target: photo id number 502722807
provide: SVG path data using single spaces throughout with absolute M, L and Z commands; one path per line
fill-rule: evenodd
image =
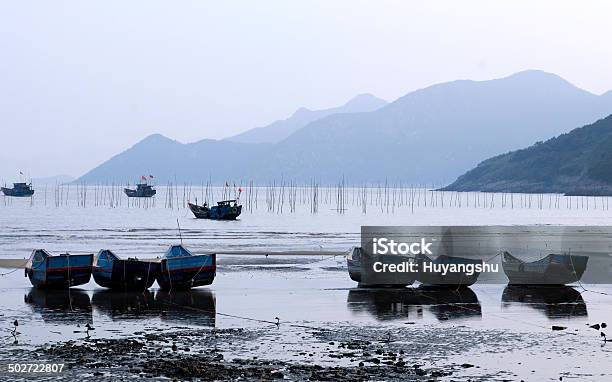
M 65 364 L 61 363 L 9 363 L 7 366 L 8 373 L 61 373 L 64 369 Z

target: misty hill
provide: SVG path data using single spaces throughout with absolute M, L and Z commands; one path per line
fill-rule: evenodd
M 413 92 L 374 112 L 333 115 L 311 123 L 271 149 L 262 168 L 267 168 L 273 163 L 283 163 L 284 173 L 304 178 L 316 173 L 324 179 L 336 179 L 343 174 L 352 180 L 379 180 L 386 177 L 413 182 L 438 182 L 444 179 L 453 179 L 487 157 L 519 148 L 605 116 L 612 112 L 612 103 L 610 99 L 581 90 L 558 76 L 540 71 L 526 71 L 501 79 L 486 81 L 457 81 L 436 85 Z
M 476 167 L 460 177 L 445 189 L 463 191 L 503 191 L 545 193 L 550 192 L 574 195 L 612 195 L 612 115 L 591 124 L 543 142 L 539 142 L 528 148 L 511 152 L 485 160 Z
M 185 144 L 154 133 L 127 150 L 115 156 L 87 173 L 77 180 L 81 182 L 92 183 L 103 181 L 132 182 L 138 181 L 140 176 L 153 174 L 157 182 L 178 181 L 206 181 L 210 178 L 216 180 L 239 179 L 244 173 L 245 166 L 249 158 L 258 157 L 270 145 L 264 144 L 254 145 L 224 141 L 206 139 L 193 143 Z
M 505 78 L 487 81 L 455 81 L 436 85 L 410 93 L 383 107 L 371 112 L 332 114 L 309 123 L 283 140 L 274 144 L 253 144 L 208 140 L 185 145 L 175 142 L 167 148 L 144 141 L 86 174 L 84 180 L 130 179 L 142 173 L 151 172 L 161 178 L 197 181 L 210 175 L 212 180 L 239 179 L 267 180 L 280 178 L 302 180 L 316 179 L 322 182 L 336 182 L 344 176 L 350 182 L 374 182 L 388 180 L 420 184 L 454 179 L 486 158 L 523 147 L 601 118 L 612 113 L 612 98 L 609 93 L 599 96 L 584 91 L 555 75 L 539 71 L 525 71 Z
M 367 112 L 373 111 L 387 105 L 387 101 L 376 97 L 370 94 L 362 94 L 353 98 L 343 105 L 339 107 L 320 110 L 311 110 L 304 108 L 300 108 L 290 117 L 284 120 L 278 120 L 266 126 L 254 128 L 240 134 L 225 139 L 234 142 L 247 143 L 276 143 L 286 138 L 293 133 L 301 128 L 314 121 L 332 114 L 344 113 Z

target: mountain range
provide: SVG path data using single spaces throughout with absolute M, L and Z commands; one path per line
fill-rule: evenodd
M 376 182 L 388 180 L 419 184 L 450 181 L 488 157 L 524 147 L 612 114 L 612 93 L 597 95 L 584 91 L 556 75 L 540 71 L 524 71 L 504 78 L 484 81 L 459 80 L 435 85 L 409 93 L 388 104 L 371 96 L 358 96 L 355 100 L 368 102 L 350 102 L 338 108 L 316 111 L 299 110 L 291 118 L 223 140 L 205 140 L 184 144 L 159 135 L 150 136 L 83 175 L 78 181 L 91 182 L 135 180 L 140 174 L 153 174 L 161 181 L 171 180 L 197 182 L 210 179 L 214 182 L 246 180 L 268 181 L 272 179 L 317 180 L 324 183 L 336 182 L 343 177 L 350 182 Z M 361 108 L 355 111 L 354 104 L 367 105 Z
M 227 138 L 228 141 L 243 143 L 276 143 L 281 141 L 288 137 L 293 133 L 312 122 L 332 114 L 368 112 L 376 110 L 388 104 L 388 102 L 370 94 L 361 94 L 356 96 L 340 107 L 318 110 L 310 110 L 303 107 L 297 110 L 293 115 L 286 119 L 276 121 L 266 126 L 254 128 L 240 134 Z
M 514 151 L 485 160 L 476 167 L 458 178 L 455 182 L 445 188 L 446 190 L 467 191 L 548 193 L 564 193 L 570 195 L 612 195 L 612 115 L 591 124 L 543 142 L 539 142 L 525 149 Z

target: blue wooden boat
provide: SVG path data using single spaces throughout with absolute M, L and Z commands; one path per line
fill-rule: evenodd
M 362 247 L 354 247 L 349 250 L 346 256 L 349 277 L 354 281 L 358 282 L 358 287 L 384 287 L 401 288 L 413 284 L 416 278 L 416 273 L 407 272 L 389 273 L 378 273 L 373 271 L 373 267 L 374 263 L 379 262 L 385 264 L 397 264 L 403 262 L 411 262 L 415 259 L 407 256 L 389 255 L 369 255 Z
M 159 276 L 157 279 L 159 285 L 162 290 L 184 290 L 199 286 L 208 285 L 213 282 L 216 272 L 216 255 L 212 254 L 194 255 L 182 245 L 172 245 L 166 252 L 164 256 L 161 260 L 161 268 Z
M 241 214 L 242 206 L 238 204 L 236 200 L 226 200 L 217 202 L 217 206 L 208 207 L 206 203 L 202 206 L 192 203 L 188 203 L 190 209 L 196 218 L 201 219 L 224 220 L 234 220 Z
M 140 183 L 136 185 L 136 190 L 127 188 L 124 189 L 125 194 L 129 197 L 133 197 L 144 198 L 152 197 L 156 195 L 156 191 L 153 186 L 146 183 Z
M 92 272 L 95 282 L 103 287 L 120 290 L 142 291 L 151 287 L 159 274 L 160 268 L 160 262 L 144 261 L 132 258 L 125 260 L 120 258 L 107 248 L 99 251 L 94 259 Z
M 481 272 L 473 272 L 471 275 L 466 272 L 450 272 L 446 274 L 439 272 L 430 272 L 424 270 L 424 263 L 452 265 L 453 264 L 460 265 L 460 264 L 476 266 L 482 264 L 482 260 L 472 259 L 454 256 L 442 255 L 438 256 L 433 260 L 424 254 L 419 253 L 415 255 L 415 259 L 419 266 L 419 271 L 417 275 L 417 279 L 422 285 L 432 287 L 450 287 L 452 288 L 465 287 L 475 284 Z
M 25 267 L 25 276 L 29 278 L 33 286 L 47 288 L 66 288 L 88 283 L 91 277 L 92 269 L 93 254 L 77 255 L 66 254 L 52 255 L 43 249 L 36 249 L 32 253 Z
M 27 184 L 23 182 L 18 183 L 13 183 L 13 188 L 1 187 L 1 191 L 7 196 L 16 197 L 29 197 L 33 196 L 34 192 L 31 183 Z
M 565 254 L 550 254 L 539 260 L 532 262 L 525 262 L 513 256 L 508 252 L 504 251 L 502 254 L 502 263 L 503 269 L 511 285 L 562 285 L 574 283 L 580 280 L 587 267 L 588 260 L 588 256 L 573 255 Z

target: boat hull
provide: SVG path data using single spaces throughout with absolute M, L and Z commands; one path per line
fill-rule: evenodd
M 25 272 L 33 286 L 41 288 L 67 288 L 85 284 L 89 282 L 92 274 L 92 267 L 93 255 L 64 255 L 47 257 L 26 267 Z
M 26 190 L 22 191 L 9 188 L 1 187 L 0 189 L 4 195 L 12 197 L 29 197 L 33 196 L 34 192 L 34 190 Z
M 349 276 L 352 280 L 358 282 L 358 287 L 382 287 L 401 288 L 413 284 L 417 276 L 412 273 L 397 273 L 393 274 L 385 273 L 378 273 L 373 271 L 375 261 L 387 264 L 397 264 L 401 262 L 410 261 L 410 259 L 401 256 L 389 255 L 368 256 L 362 248 L 356 247 L 350 250 L 347 256 L 347 265 Z
M 562 285 L 575 283 L 580 280 L 586 268 L 588 261 L 588 256 L 565 255 L 551 254 L 540 260 L 532 262 L 525 262 L 520 260 L 506 252 L 502 253 L 502 265 L 510 285 Z
M 160 271 L 160 263 L 156 262 L 135 260 L 127 259 L 129 260 L 118 259 L 107 265 L 103 266 L 93 266 L 93 277 L 97 284 L 103 287 L 117 290 L 132 291 L 141 291 L 150 288 L 158 276 Z
M 166 258 L 162 259 L 159 277 L 157 279 L 159 285 L 162 290 L 183 290 L 190 289 L 194 287 L 209 285 L 213 283 L 216 273 L 216 254 L 200 255 Z
M 416 261 L 419 266 L 419 271 L 416 278 L 422 285 L 430 287 L 448 287 L 452 288 L 461 287 L 467 287 L 474 284 L 477 280 L 481 272 L 474 272 L 470 274 L 462 272 L 451 272 L 444 274 L 440 272 L 434 272 L 424 271 L 424 262 L 430 262 L 433 264 L 439 264 L 450 265 L 454 264 L 458 265 L 462 264 L 475 266 L 483 263 L 482 260 L 477 260 L 459 257 L 442 255 L 433 260 L 422 254 L 416 254 Z
M 143 191 L 139 190 L 127 189 L 128 188 L 124 189 L 124 193 L 129 197 L 142 198 L 148 198 L 152 197 L 156 195 L 156 190 L 153 189 L 149 190 L 145 190 Z
M 188 203 L 190 209 L 196 218 L 200 219 L 223 220 L 235 220 L 241 213 L 242 207 L 241 205 L 235 206 L 214 206 L 210 208 L 202 206 L 197 205 L 192 203 Z

